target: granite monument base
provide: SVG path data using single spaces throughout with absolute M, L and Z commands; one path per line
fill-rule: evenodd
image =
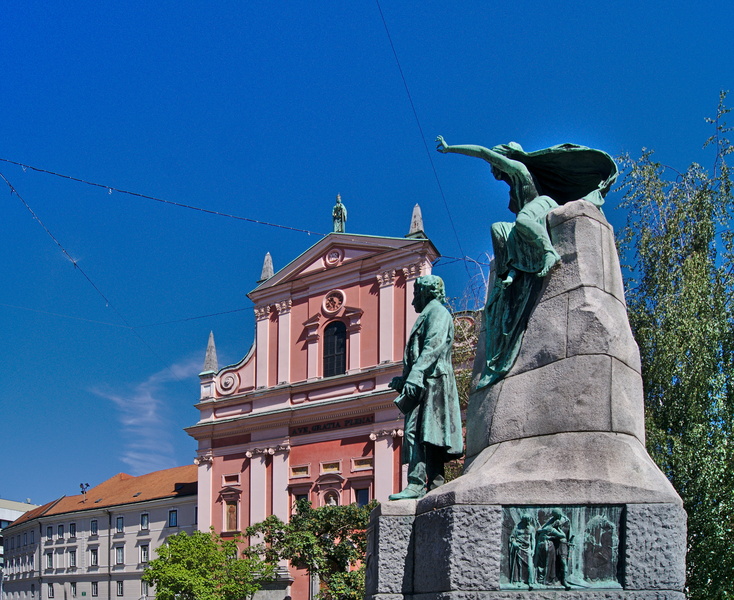
M 567 559 L 566 588 L 558 581 L 511 581 L 511 551 L 507 542 L 508 516 L 519 506 L 485 505 L 456 505 L 433 509 L 428 503 L 420 507 L 414 500 L 386 503 L 374 510 L 370 525 L 370 542 L 367 561 L 368 583 L 366 598 L 370 600 L 509 600 L 537 599 L 640 600 L 684 600 L 682 589 L 685 581 L 685 513 L 678 503 L 634 504 L 611 505 L 619 513 L 619 527 L 614 548 L 595 545 L 593 526 L 572 534 L 572 547 Z M 594 561 L 595 549 L 616 551 L 616 561 L 611 572 L 602 573 L 593 571 L 600 563 Z M 575 509 L 600 513 L 610 505 L 561 505 L 560 510 L 569 513 Z M 550 513 L 549 506 L 534 509 Z
M 639 353 L 627 320 L 622 279 L 613 233 L 602 213 L 588 201 L 573 201 L 552 211 L 547 220 L 554 247 L 563 260 L 546 278 L 529 317 L 517 359 L 508 373 L 497 384 L 472 392 L 467 415 L 467 459 L 464 474 L 415 501 L 388 502 L 374 510 L 371 521 L 367 563 L 367 598 L 371 600 L 537 600 L 541 599 L 636 600 L 683 600 L 685 579 L 686 515 L 679 495 L 645 450 L 644 410 Z M 486 362 L 480 338 L 473 381 L 480 379 Z

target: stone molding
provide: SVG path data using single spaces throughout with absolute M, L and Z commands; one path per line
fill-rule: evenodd
M 194 464 L 198 466 L 205 465 L 211 465 L 213 461 L 213 455 L 211 451 L 203 454 L 198 454 L 194 459 Z
M 396 275 L 396 269 L 391 269 L 380 272 L 376 276 L 377 280 L 380 286 L 380 287 L 384 287 L 393 285 Z
M 417 278 L 421 275 L 422 271 L 421 265 L 417 263 L 413 263 L 401 268 L 406 280 L 412 280 Z
M 390 437 L 393 438 L 399 437 L 403 437 L 404 433 L 403 429 L 399 428 L 390 430 L 388 429 L 384 429 L 374 432 L 370 433 L 369 437 L 371 441 L 375 441 L 378 439 L 382 439 Z
M 256 318 L 259 321 L 268 318 L 270 313 L 271 307 L 270 305 L 263 305 L 261 306 L 255 306 L 254 310 Z
M 231 395 L 239 390 L 240 384 L 240 379 L 239 374 L 235 371 L 228 371 L 221 374 L 216 380 L 216 389 L 219 394 L 223 396 Z
M 289 453 L 291 448 L 290 444 L 280 444 L 280 445 L 261 448 L 254 448 L 245 452 L 246 458 L 251 458 L 254 456 L 267 455 L 271 456 L 277 453 Z
M 276 302 L 275 302 L 274 306 L 275 306 L 280 316 L 281 315 L 290 313 L 292 306 L 292 299 L 288 298 L 288 299 Z

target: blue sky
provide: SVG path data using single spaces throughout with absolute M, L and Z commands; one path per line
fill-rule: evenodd
M 330 211 L 338 192 L 349 210 L 348 232 L 401 236 L 407 233 L 413 203 L 420 203 L 428 234 L 444 255 L 487 261 L 490 222 L 509 219 L 506 189 L 480 160 L 434 153 L 433 139 L 441 133 L 449 143 L 497 144 L 515 140 L 530 151 L 566 141 L 596 147 L 615 155 L 654 147 L 659 160 L 678 168 L 710 158 L 700 147 L 710 132 L 703 118 L 714 114 L 720 90 L 733 87 L 734 61 L 731 39 L 734 11 L 730 2 L 437 2 L 369 1 L 361 2 L 80 2 L 27 2 L 0 7 L 0 157 L 112 187 L 262 221 L 323 233 L 331 229 Z M 255 286 L 266 250 L 271 252 L 277 270 L 318 240 L 318 236 L 197 212 L 67 180 L 0 162 L 1 172 L 81 268 L 76 268 L 1 179 L 0 344 L 3 460 L 0 497 L 39 503 L 78 492 L 80 482 L 94 485 L 121 471 L 136 474 L 191 462 L 195 444 L 181 429 L 197 420 L 198 378 L 210 329 L 215 333 L 221 366 L 238 361 L 252 344 L 254 318 L 246 294 Z M 475 265 L 443 258 L 435 268 L 456 297 L 478 272 Z M 381 6 L 419 121 L 418 126 L 380 14 Z M 606 212 L 616 227 L 622 220 L 614 193 L 608 197 Z

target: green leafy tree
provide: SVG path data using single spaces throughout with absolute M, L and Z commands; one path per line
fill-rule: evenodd
M 251 596 L 274 577 L 274 568 L 255 556 L 238 557 L 239 553 L 236 539 L 224 540 L 213 532 L 207 533 L 196 531 L 190 535 L 184 532 L 171 536 L 157 551 L 158 557 L 150 562 L 142 576 L 142 580 L 155 586 L 156 600 L 242 600 Z
M 299 500 L 289 522 L 285 523 L 273 514 L 262 522 L 247 528 L 247 536 L 259 536 L 262 542 L 249 548 L 250 555 L 258 555 L 271 565 L 276 565 L 281 560 L 287 560 L 297 567 L 306 569 L 312 576 L 317 575 L 321 583 L 320 597 L 324 600 L 362 600 L 365 589 L 365 576 L 366 534 L 370 513 L 376 502 L 359 508 L 356 504 L 313 508 L 308 500 Z
M 681 173 L 654 161 L 652 151 L 644 151 L 640 159 L 623 158 L 622 207 L 628 211 L 627 225 L 620 233 L 620 250 L 630 263 L 626 270 L 626 293 L 630 322 L 641 352 L 644 387 L 648 451 L 682 496 L 688 516 L 687 589 L 688 598 L 706 600 L 734 598 L 734 447 L 731 435 L 734 422 L 734 317 L 732 301 L 734 294 L 734 241 L 731 228 L 734 205 L 731 173 L 725 158 L 734 150 L 727 137 L 732 128 L 726 126 L 725 92 L 721 95 L 716 117 L 708 120 L 715 130 L 704 146 L 713 149 L 714 163 L 710 171 L 695 163 Z

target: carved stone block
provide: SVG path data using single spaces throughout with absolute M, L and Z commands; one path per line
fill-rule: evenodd
M 630 589 L 661 590 L 681 590 L 685 583 L 686 525 L 687 519 L 685 511 L 678 504 L 632 504 L 627 507 L 626 571 L 625 586 Z
M 413 526 L 416 504 L 414 500 L 384 503 L 371 514 L 368 532 L 368 544 L 366 562 L 366 597 L 378 596 L 385 600 L 390 595 L 408 593 L 412 590 L 413 578 Z
M 611 431 L 611 381 L 612 359 L 604 355 L 574 356 L 528 372 L 506 377 L 495 407 L 489 444 L 527 437 L 574 431 Z
M 474 506 L 458 505 L 417 515 L 415 525 L 415 550 L 414 593 L 440 590 L 482 590 L 499 588 L 500 553 L 502 513 L 499 506 Z

